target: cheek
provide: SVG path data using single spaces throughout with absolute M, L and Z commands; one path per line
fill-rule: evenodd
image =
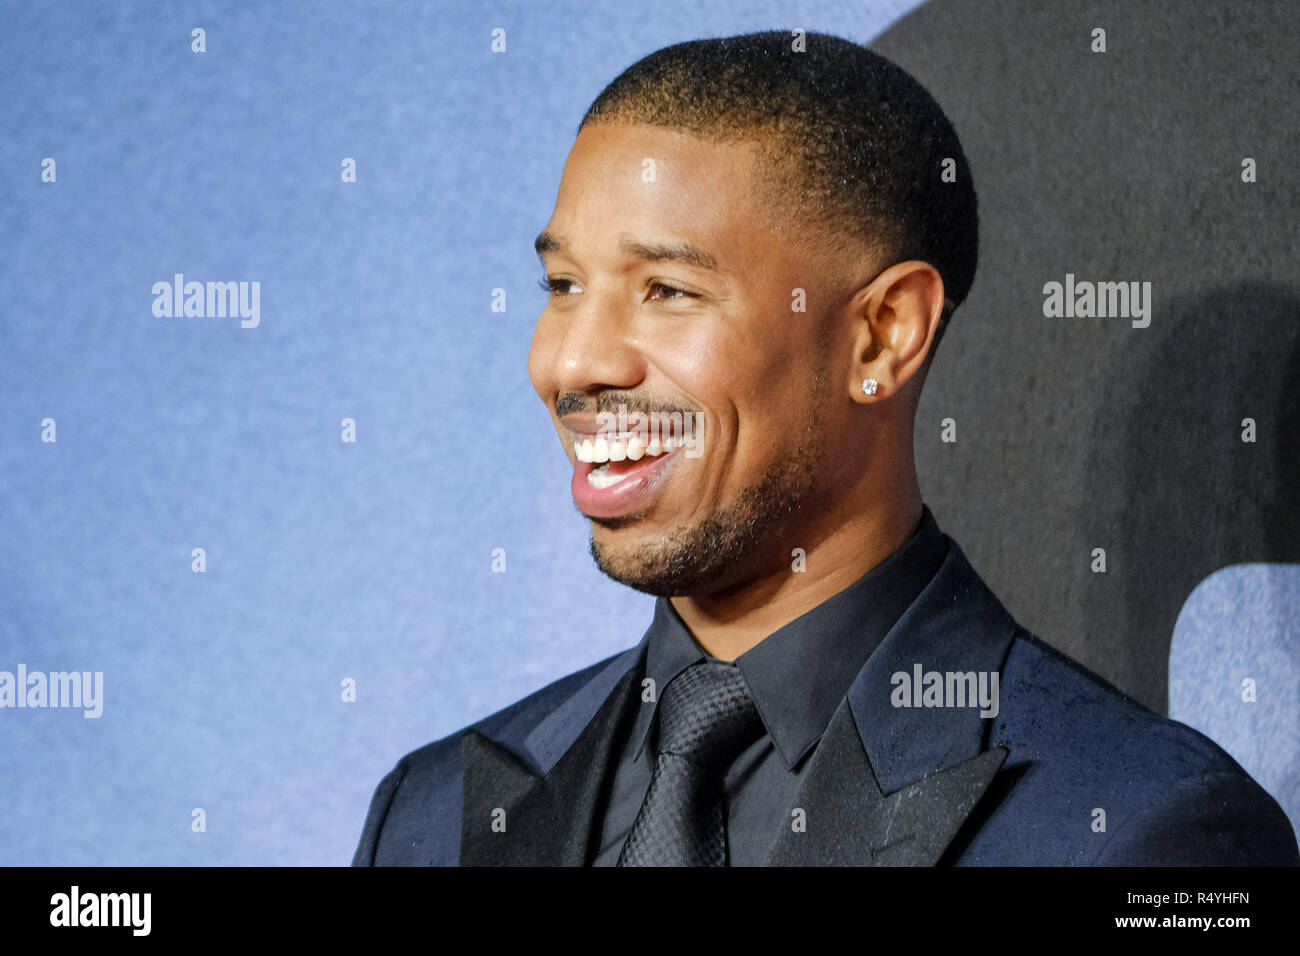
M 746 453 L 767 463 L 777 458 L 788 458 L 807 441 L 810 425 L 820 420 L 825 410 L 818 407 L 817 390 L 817 370 L 809 364 L 809 357 L 800 353 L 794 345 L 777 355 L 767 351 L 747 366 L 750 373 L 744 382 L 736 382 L 735 401 Z
M 693 333 L 685 329 L 678 329 L 676 334 L 652 343 L 643 339 L 643 344 L 652 347 L 656 365 L 677 382 L 679 386 L 697 399 L 710 405 L 717 395 L 725 395 L 727 382 L 732 375 L 726 343 L 705 332 Z
M 700 334 L 680 336 L 656 349 L 652 362 L 671 382 L 704 408 L 713 431 L 705 440 L 745 474 L 764 471 L 773 458 L 781 457 L 800 444 L 806 430 L 810 387 L 800 365 L 805 357 L 765 342 L 758 336 L 725 336 Z

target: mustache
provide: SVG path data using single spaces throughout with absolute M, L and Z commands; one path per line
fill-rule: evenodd
M 568 415 L 585 412 L 617 414 L 621 406 L 629 413 L 640 412 L 648 416 L 652 414 L 665 415 L 675 413 L 693 413 L 701 410 L 693 406 L 657 401 L 650 397 L 630 392 L 610 391 L 593 397 L 580 392 L 567 393 L 558 399 L 555 407 L 557 417 L 562 418 Z

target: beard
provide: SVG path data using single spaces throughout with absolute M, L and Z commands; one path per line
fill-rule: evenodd
M 598 568 L 609 577 L 635 590 L 662 597 L 698 595 L 727 588 L 764 561 L 785 561 L 788 551 L 783 547 L 778 555 L 774 534 L 812 497 L 827 454 L 827 443 L 812 409 L 819 407 L 815 400 L 809 407 L 799 445 L 790 455 L 773 464 L 755 481 L 741 490 L 733 501 L 707 515 L 693 525 L 676 528 L 657 540 L 642 543 L 629 550 L 597 543 L 594 532 L 590 541 L 590 553 Z M 641 514 L 615 519 L 589 519 L 610 531 L 635 526 L 642 518 Z

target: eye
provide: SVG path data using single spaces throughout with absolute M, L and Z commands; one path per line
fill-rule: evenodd
M 687 298 L 700 298 L 697 294 L 689 292 L 685 290 L 656 281 L 652 281 L 649 285 L 650 291 L 661 290 L 666 294 L 658 296 L 652 295 L 651 298 L 661 300 L 671 300 Z
M 572 280 L 560 278 L 555 278 L 547 276 L 539 280 L 539 285 L 542 290 L 552 295 L 567 295 L 574 294 L 569 290 L 569 286 L 577 285 Z

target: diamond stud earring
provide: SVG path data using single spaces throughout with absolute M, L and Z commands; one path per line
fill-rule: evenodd
M 862 384 L 862 388 L 865 394 L 872 395 L 876 393 L 878 385 L 877 379 L 872 378 L 866 378 Z

